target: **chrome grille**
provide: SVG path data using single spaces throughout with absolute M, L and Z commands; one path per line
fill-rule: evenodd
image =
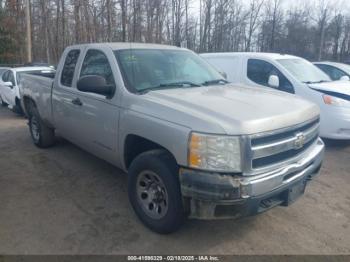
M 293 158 L 305 151 L 318 139 L 319 133 L 319 124 L 320 120 L 317 119 L 310 122 L 278 132 L 251 137 L 251 166 L 252 170 L 255 170 L 273 166 Z

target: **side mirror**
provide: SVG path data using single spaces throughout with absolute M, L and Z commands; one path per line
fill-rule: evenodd
M 339 79 L 342 81 L 350 81 L 350 77 L 345 75 L 346 76 L 343 76 Z
M 111 96 L 112 95 L 114 90 L 114 86 L 108 85 L 107 86 L 106 80 L 104 77 L 96 75 L 88 75 L 80 78 L 77 83 L 77 89 L 80 91 L 85 92 L 98 94 L 107 96 Z
M 13 86 L 12 82 L 4 82 L 4 85 L 12 89 L 13 87 Z
M 273 88 L 279 88 L 280 80 L 279 82 L 279 77 L 275 75 L 270 75 L 268 82 L 268 85 Z
M 226 72 L 221 71 L 219 72 L 224 78 L 225 79 L 227 80 L 228 77 Z

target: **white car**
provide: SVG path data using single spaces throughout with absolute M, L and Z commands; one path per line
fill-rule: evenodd
M 310 62 L 299 57 L 289 55 L 266 53 L 214 53 L 201 55 L 221 72 L 226 74 L 229 81 L 235 83 L 259 86 L 263 88 L 273 88 L 282 91 L 298 95 L 317 104 L 321 110 L 321 118 L 320 133 L 322 137 L 333 139 L 350 139 L 350 85 L 349 81 L 332 81 L 330 77 Z
M 7 70 L 1 74 L 0 83 L 0 102 L 3 106 L 7 106 L 15 112 L 20 114 L 22 113 L 21 100 L 21 94 L 19 85 L 22 73 L 23 74 L 46 75 L 50 76 L 55 74 L 55 70 L 50 67 L 20 67 L 16 68 L 7 69 Z
M 315 65 L 328 75 L 331 79 L 335 81 L 338 80 L 350 80 L 350 65 L 345 64 L 341 63 L 333 62 L 315 62 L 314 65 Z

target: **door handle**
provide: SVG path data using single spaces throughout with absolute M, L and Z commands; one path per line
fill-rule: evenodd
M 82 106 L 83 104 L 79 98 L 75 98 L 77 99 L 72 100 L 72 104 L 79 106 Z

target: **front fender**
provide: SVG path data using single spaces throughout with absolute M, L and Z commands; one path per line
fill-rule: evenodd
M 118 148 L 120 153 L 122 166 L 125 171 L 126 169 L 124 155 L 124 145 L 128 135 L 136 135 L 149 140 L 161 146 L 170 152 L 175 159 L 178 165 L 183 166 L 187 166 L 188 141 L 191 130 L 187 127 L 182 126 L 171 122 L 162 120 L 136 111 L 128 110 L 121 111 L 120 119 L 120 123 Z

